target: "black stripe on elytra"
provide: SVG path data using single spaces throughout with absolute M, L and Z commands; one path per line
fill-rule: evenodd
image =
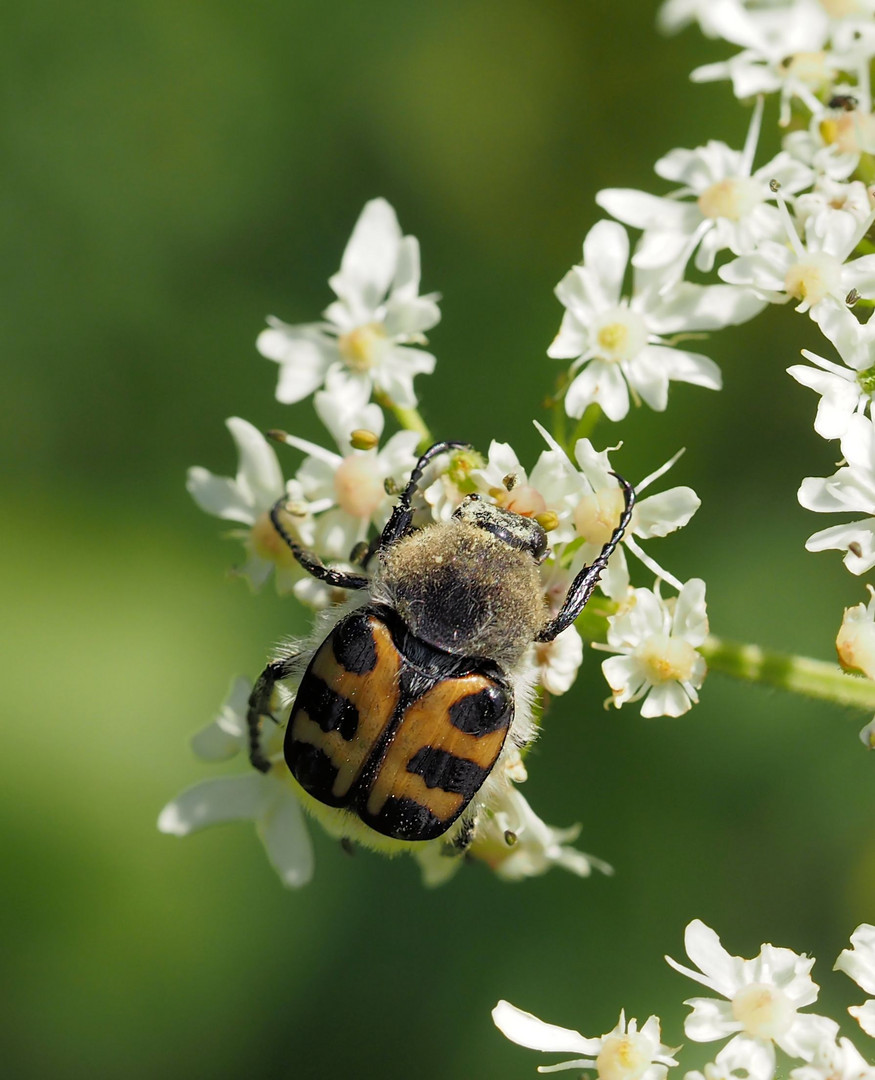
M 346 804 L 349 798 L 348 793 L 338 798 L 332 794 L 332 788 L 339 770 L 323 750 L 308 743 L 300 742 L 287 735 L 284 750 L 286 760 L 292 774 L 304 789 L 320 801 L 329 805 L 340 806 Z
M 325 732 L 337 731 L 344 740 L 348 742 L 354 738 L 359 724 L 359 713 L 355 704 L 335 691 L 319 677 L 309 671 L 304 677 L 299 688 L 292 715 L 293 720 L 298 711 L 305 710 L 309 717 Z
M 454 814 L 450 820 L 441 820 L 426 807 L 407 797 L 398 798 L 390 796 L 379 813 L 375 815 L 362 812 L 361 817 L 370 827 L 383 834 L 397 839 L 411 841 L 421 841 L 433 839 L 443 834 L 459 814 Z
M 490 772 L 471 760 L 458 757 L 444 750 L 424 745 L 407 764 L 407 771 L 420 776 L 428 788 L 439 788 L 448 793 L 460 794 L 470 798 L 480 787 Z
M 335 658 L 344 670 L 352 674 L 363 675 L 373 671 L 377 663 L 377 650 L 373 632 L 367 612 L 358 611 L 353 613 L 339 623 L 331 635 L 332 646 Z
M 505 690 L 497 684 L 493 684 L 475 693 L 469 694 L 455 702 L 448 710 L 448 717 L 453 726 L 464 733 L 477 737 L 486 735 L 509 725 L 511 717 L 510 710 L 511 700 Z

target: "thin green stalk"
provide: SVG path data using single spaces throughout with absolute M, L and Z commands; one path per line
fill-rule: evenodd
M 836 664 L 795 655 L 775 652 L 753 645 L 727 641 L 710 636 L 699 650 L 706 660 L 711 671 L 718 671 L 736 678 L 782 689 L 818 699 L 871 711 L 875 710 L 875 681 L 864 677 L 847 674 Z
M 414 431 L 420 435 L 419 450 L 424 450 L 434 443 L 434 439 L 422 416 L 416 408 L 407 408 L 400 406 L 384 393 L 375 390 L 374 396 L 379 405 L 392 413 L 404 429 Z
M 575 427 L 573 432 L 566 445 L 569 456 L 573 458 L 575 445 L 580 438 L 590 438 L 599 420 L 603 414 L 601 408 L 596 404 L 591 404 L 586 409 Z

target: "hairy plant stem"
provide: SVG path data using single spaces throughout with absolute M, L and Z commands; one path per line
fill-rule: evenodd
M 744 680 L 771 686 L 818 699 L 867 710 L 875 710 L 875 681 L 862 676 L 847 674 L 836 664 L 800 656 L 771 651 L 758 646 L 728 641 L 710 636 L 699 650 L 706 660 L 710 669 Z

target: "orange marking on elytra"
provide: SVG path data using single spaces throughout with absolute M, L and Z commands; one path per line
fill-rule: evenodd
M 506 738 L 507 726 L 479 737 L 463 732 L 451 723 L 448 713 L 453 704 L 494 684 L 486 677 L 477 673 L 459 678 L 443 680 L 408 707 L 387 751 L 368 797 L 367 812 L 373 815 L 379 814 L 389 797 L 408 797 L 425 806 L 441 820 L 447 820 L 459 813 L 474 793 L 463 794 L 446 792 L 438 787 L 429 788 L 421 777 L 406 770 L 410 762 L 422 748 L 428 746 L 474 762 L 487 772 L 494 766 Z
M 314 658 L 310 672 L 323 681 L 336 693 L 354 704 L 359 714 L 358 726 L 352 740 L 345 740 L 338 731 L 326 732 L 301 708 L 293 713 L 291 720 L 293 739 L 318 747 L 327 755 L 338 772 L 332 787 L 332 794 L 336 799 L 344 796 L 352 787 L 381 734 L 390 720 L 397 704 L 399 695 L 400 656 L 385 625 L 372 616 L 368 621 L 376 645 L 377 663 L 373 671 L 360 675 L 346 671 L 334 656 L 331 635 L 326 639 Z

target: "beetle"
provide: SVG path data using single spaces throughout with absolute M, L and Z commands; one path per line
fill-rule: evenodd
M 548 555 L 547 534 L 538 522 L 469 494 L 448 520 L 414 529 L 411 503 L 428 464 L 439 455 L 469 444 L 442 440 L 421 454 L 382 532 L 363 559 L 363 569 L 373 556 L 378 561 L 373 576 L 332 568 L 297 543 L 282 522 L 283 498 L 270 511 L 271 522 L 303 568 L 317 579 L 356 595 L 323 615 L 313 638 L 302 647 L 287 650 L 268 664 L 254 685 L 247 712 L 251 764 L 266 773 L 272 765 L 261 749 L 262 720 L 270 717 L 277 683 L 298 679 L 284 738 L 284 758 L 306 804 L 336 835 L 379 847 L 410 846 L 439 838 L 461 849 L 471 838 L 478 808 L 492 800 L 507 781 L 501 763 L 535 736 L 530 704 L 536 683 L 531 644 L 551 642 L 580 615 L 629 523 L 635 499 L 633 486 L 614 473 L 624 492 L 624 508 L 617 526 L 595 560 L 576 575 L 557 614 L 550 617 L 537 569 Z

